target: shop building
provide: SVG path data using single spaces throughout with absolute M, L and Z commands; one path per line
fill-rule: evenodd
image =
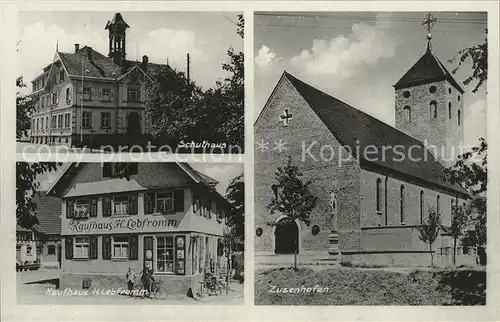
M 80 288 L 84 287 L 97 288 L 126 287 L 125 273 L 131 267 L 137 275 L 146 267 L 154 269 L 156 278 L 163 281 L 169 293 L 196 294 L 206 272 L 216 273 L 226 261 L 222 257 L 222 239 L 225 214 L 230 210 L 230 204 L 216 190 L 217 181 L 195 170 L 186 163 L 94 163 L 78 164 L 74 163 L 67 166 L 59 177 L 49 189 L 48 194 L 62 198 L 61 234 L 63 255 L 60 287 Z M 127 178 L 119 176 L 124 166 L 128 169 Z

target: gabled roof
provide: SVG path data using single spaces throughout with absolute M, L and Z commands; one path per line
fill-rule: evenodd
M 365 153 L 358 158 L 362 166 L 371 164 L 410 176 L 461 194 L 468 194 L 466 190 L 457 184 L 452 184 L 445 179 L 443 167 L 425 147 L 422 142 L 371 116 L 319 90 L 303 82 L 285 71 L 283 77 L 287 78 L 342 145 L 348 146 L 353 152 L 359 145 L 359 151 L 364 151 L 367 146 L 373 146 L 377 148 L 379 155 L 369 154 L 369 161 L 365 157 Z M 408 156 L 411 147 L 416 146 L 421 148 L 411 150 L 412 157 L 421 161 L 412 161 L 407 157 L 400 161 L 392 149 L 385 149 L 385 159 L 382 147 L 393 147 L 397 145 L 404 147 L 403 153 Z
M 40 195 L 36 194 L 33 198 L 33 202 L 37 205 L 35 212 L 36 212 L 36 216 L 39 222 L 38 227 L 43 232 L 47 234 L 60 234 L 61 230 L 61 222 L 60 218 L 61 214 L 61 206 L 62 202 L 59 198 L 46 195 L 46 192 L 40 192 Z
M 450 82 L 453 86 L 463 94 L 464 91 L 437 57 L 436 57 L 429 48 L 421 57 L 403 76 L 394 86 L 397 89 L 419 85 L 435 81 L 446 80 Z

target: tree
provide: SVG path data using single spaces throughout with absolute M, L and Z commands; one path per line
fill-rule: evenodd
M 453 251 L 453 264 L 456 265 L 456 252 L 457 240 L 464 234 L 464 229 L 468 223 L 470 215 L 470 207 L 463 207 L 460 205 L 452 205 L 452 212 L 451 233 L 454 240 Z
M 272 216 L 277 211 L 288 217 L 288 220 L 295 221 L 297 220 L 308 225 L 310 224 L 310 214 L 315 207 L 317 202 L 317 197 L 312 194 L 310 187 L 312 180 L 304 182 L 300 179 L 303 175 L 299 168 L 293 164 L 290 156 L 285 167 L 278 167 L 275 177 L 277 184 L 277 193 L 275 197 L 267 207 L 270 211 Z M 294 269 L 297 269 L 297 245 L 294 246 Z
M 240 235 L 239 237 L 236 232 L 237 231 L 230 226 L 225 226 L 223 230 L 223 236 L 222 243 L 224 251 L 225 256 L 227 261 L 226 283 L 226 294 L 229 290 L 229 272 L 231 265 L 231 259 L 234 253 L 238 249 L 240 249 L 244 242 Z
M 463 64 L 467 61 L 471 61 L 472 74 L 466 78 L 463 82 L 464 85 L 467 85 L 474 81 L 477 81 L 477 83 L 472 91 L 474 93 L 487 81 L 488 57 L 488 48 L 487 29 L 485 29 L 486 36 L 483 44 L 473 46 L 459 50 L 457 54 L 448 62 L 453 63 L 458 60 L 457 66 L 451 72 L 455 74 L 457 70 L 461 68 Z
M 232 214 L 228 219 L 226 223 L 227 225 L 232 227 L 236 235 L 242 240 L 244 240 L 244 226 L 245 218 L 244 214 L 245 210 L 244 204 L 245 200 L 244 177 L 244 173 L 241 174 L 232 179 L 226 191 L 226 198 L 231 204 L 233 209 Z
M 419 239 L 425 243 L 429 244 L 429 248 L 431 259 L 431 266 L 434 266 L 432 245 L 436 239 L 439 234 L 440 224 L 440 214 L 433 209 L 429 209 L 429 216 L 427 221 L 422 225 L 416 228 L 420 234 Z
M 31 126 L 30 116 L 37 111 L 36 103 L 39 98 L 35 95 L 22 95 L 19 90 L 16 92 L 16 139 L 20 139 L 24 136 L 27 136 L 27 132 Z M 23 80 L 23 76 L 21 76 L 16 79 L 16 87 L 19 89 L 25 88 L 26 86 Z
M 33 201 L 33 197 L 39 193 L 40 182 L 36 180 L 38 176 L 48 171 L 53 171 L 57 169 L 58 164 L 51 162 L 32 163 L 20 162 L 16 162 L 16 174 L 17 178 L 16 183 L 16 222 L 22 227 L 30 229 L 35 225 L 39 223 L 37 218 L 35 215 L 35 210 L 37 206 Z

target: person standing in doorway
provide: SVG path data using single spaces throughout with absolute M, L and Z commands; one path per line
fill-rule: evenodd
M 135 273 L 131 267 L 129 267 L 127 273 L 126 272 L 127 285 L 129 292 L 129 296 L 132 296 L 132 294 L 134 287 L 135 277 L 136 279 Z

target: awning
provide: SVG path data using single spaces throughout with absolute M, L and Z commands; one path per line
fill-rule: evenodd
M 128 180 L 124 178 L 120 179 L 119 178 L 115 179 L 112 179 L 94 182 L 81 183 L 77 183 L 64 197 L 65 198 L 78 197 L 82 196 L 97 195 L 113 193 L 120 193 L 136 191 L 143 191 L 148 189 L 139 184 L 133 179 Z

